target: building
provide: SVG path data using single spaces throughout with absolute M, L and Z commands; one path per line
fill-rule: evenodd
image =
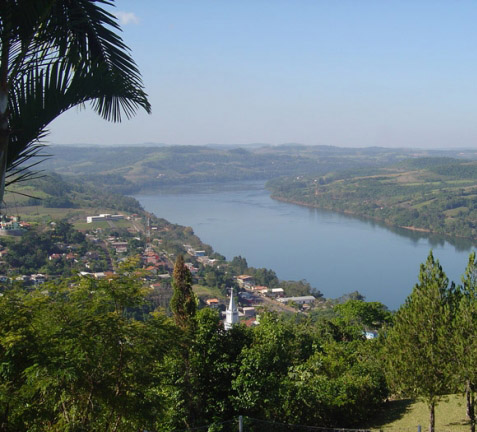
M 256 312 L 255 307 L 243 307 L 242 309 L 242 313 L 244 317 L 251 318 L 249 317 L 254 317 L 256 316 Z
M 278 299 L 278 301 L 283 303 L 287 303 L 290 301 L 296 303 L 296 304 L 301 305 L 313 303 L 316 299 L 314 296 L 299 296 L 297 297 L 285 297 Z
M 105 221 L 110 220 L 112 221 L 125 219 L 124 215 L 117 215 L 105 214 L 101 214 L 97 216 L 87 216 L 87 223 L 91 223 L 99 221 Z
M 282 297 L 284 296 L 284 292 L 283 288 L 273 288 L 269 290 L 268 291 L 266 295 L 269 297 L 274 298 Z
M 219 306 L 219 300 L 216 298 L 211 298 L 213 299 L 208 299 L 206 300 L 206 304 L 210 307 L 214 308 L 218 308 Z
M 234 299 L 234 293 L 233 289 L 231 289 L 231 293 L 229 306 L 227 307 L 226 314 L 226 318 L 224 324 L 225 331 L 226 330 L 230 330 L 233 326 L 234 325 L 239 322 L 238 310 Z
M 255 282 L 253 277 L 249 275 L 240 275 L 236 277 L 237 283 L 238 283 L 240 287 L 248 289 L 253 289 L 254 285 L 255 287 Z

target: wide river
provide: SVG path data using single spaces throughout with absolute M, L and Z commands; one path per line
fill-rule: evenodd
M 272 268 L 280 279 L 289 280 L 305 279 L 327 297 L 335 298 L 356 290 L 365 296 L 367 301 L 380 301 L 395 310 L 403 303 L 417 281 L 420 263 L 425 261 L 430 248 L 443 267 L 449 279 L 459 283 L 473 245 L 469 241 L 448 239 L 407 230 L 390 228 L 376 223 L 342 214 L 299 206 L 272 200 L 262 181 L 229 185 L 196 185 L 193 189 L 178 191 L 172 194 L 144 194 L 135 196 L 146 210 L 173 223 L 190 226 L 200 238 L 229 259 L 239 255 L 245 257 L 250 266 Z

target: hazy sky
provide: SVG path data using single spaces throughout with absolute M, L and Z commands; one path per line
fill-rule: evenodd
M 115 9 L 123 25 L 123 37 L 140 68 L 153 110 L 152 116 L 140 113 L 135 119 L 118 124 L 105 122 L 89 110 L 71 110 L 51 124 L 49 141 L 53 143 L 88 143 L 109 144 L 155 142 L 170 144 L 199 144 L 216 143 L 233 144 L 264 143 L 277 144 L 290 142 L 344 146 L 473 147 L 477 143 L 477 2 L 472 0 L 180 0 L 119 0 Z

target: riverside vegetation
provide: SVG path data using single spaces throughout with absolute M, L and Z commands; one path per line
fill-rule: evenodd
M 106 279 L 58 275 L 53 280 L 37 287 L 3 283 L 0 301 L 0 431 L 102 430 L 107 431 L 151 430 L 166 431 L 210 425 L 216 430 L 227 431 L 226 421 L 240 414 L 250 418 L 284 423 L 336 427 L 362 427 L 372 423 L 375 415 L 387 409 L 386 398 L 401 396 L 420 398 L 429 406 L 432 427 L 435 406 L 447 393 L 467 392 L 469 427 L 474 432 L 476 346 L 474 335 L 477 330 L 477 266 L 475 255 L 471 255 L 461 287 L 450 284 L 439 264 L 431 254 L 422 266 L 418 284 L 399 311 L 393 316 L 382 304 L 355 299 L 329 305 L 327 313 L 281 313 L 262 311 L 259 325 L 251 328 L 239 325 L 227 332 L 223 329 L 218 311 L 205 307 L 190 290 L 193 280 L 182 260 L 184 241 L 215 253 L 192 234 L 192 230 L 153 219 L 164 236 L 161 247 L 168 249 L 168 257 L 175 260 L 171 291 L 176 293 L 170 309 L 158 308 L 157 298 L 136 255 L 114 265 L 114 272 Z M 32 220 L 43 224 L 44 214 L 59 208 L 44 209 L 55 202 L 47 199 L 59 194 L 70 203 L 64 211 L 80 229 L 85 227 L 77 220 L 81 202 L 97 206 L 97 191 L 81 184 L 71 184 L 56 177 L 37 180 L 28 186 L 30 193 L 43 192 L 45 200 L 29 207 Z M 252 271 L 242 256 L 221 264 L 227 271 L 200 269 L 202 282 L 225 292 L 226 285 L 235 283 L 231 275 Z M 65 222 L 56 222 L 55 235 L 60 243 L 82 244 L 82 235 Z M 256 269 L 256 278 L 270 287 L 276 283 L 273 270 Z M 134 200 L 126 199 L 127 207 L 142 217 L 146 215 Z M 123 198 L 110 195 L 110 203 L 119 210 Z M 363 330 L 376 330 L 378 339 L 366 340 Z M 144 233 L 139 232 L 136 248 L 144 247 Z M 17 204 L 33 204 L 30 197 L 17 198 Z M 302 281 L 299 285 L 308 294 L 310 288 Z M 261 425 L 249 430 L 266 430 L 267 426 Z M 462 419 L 467 409 L 462 406 Z
M 43 163 L 48 169 L 93 186 L 101 184 L 104 190 L 122 193 L 138 193 L 142 191 L 172 191 L 185 184 L 208 182 L 222 183 L 247 180 L 265 180 L 273 198 L 299 204 L 353 214 L 383 222 L 389 225 L 453 236 L 475 239 L 477 235 L 477 210 L 476 206 L 477 186 L 477 154 L 473 151 L 425 151 L 375 148 L 363 149 L 345 149 L 323 146 L 284 145 L 275 147 L 259 146 L 249 148 L 182 146 L 175 147 L 159 146 L 121 148 L 56 146 L 51 149 L 55 157 Z
M 477 163 L 473 161 L 448 158 L 418 158 L 404 161 L 393 166 L 374 170 L 365 169 L 347 172 L 333 173 L 323 176 L 305 176 L 280 178 L 270 181 L 267 186 L 270 190 L 273 198 L 300 204 L 354 214 L 378 220 L 390 225 L 454 236 L 477 239 Z

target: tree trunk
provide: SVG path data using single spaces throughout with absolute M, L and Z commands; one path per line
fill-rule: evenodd
M 434 432 L 435 428 L 435 403 L 434 401 L 429 404 L 430 419 L 429 426 L 429 432 Z
M 466 397 L 466 414 L 468 419 L 471 420 L 470 403 L 470 384 L 467 380 L 465 393 Z
M 476 427 L 475 410 L 475 400 L 474 387 L 470 381 L 468 381 L 467 384 L 466 390 L 467 412 L 468 417 L 470 421 L 470 426 L 471 432 L 475 432 Z

